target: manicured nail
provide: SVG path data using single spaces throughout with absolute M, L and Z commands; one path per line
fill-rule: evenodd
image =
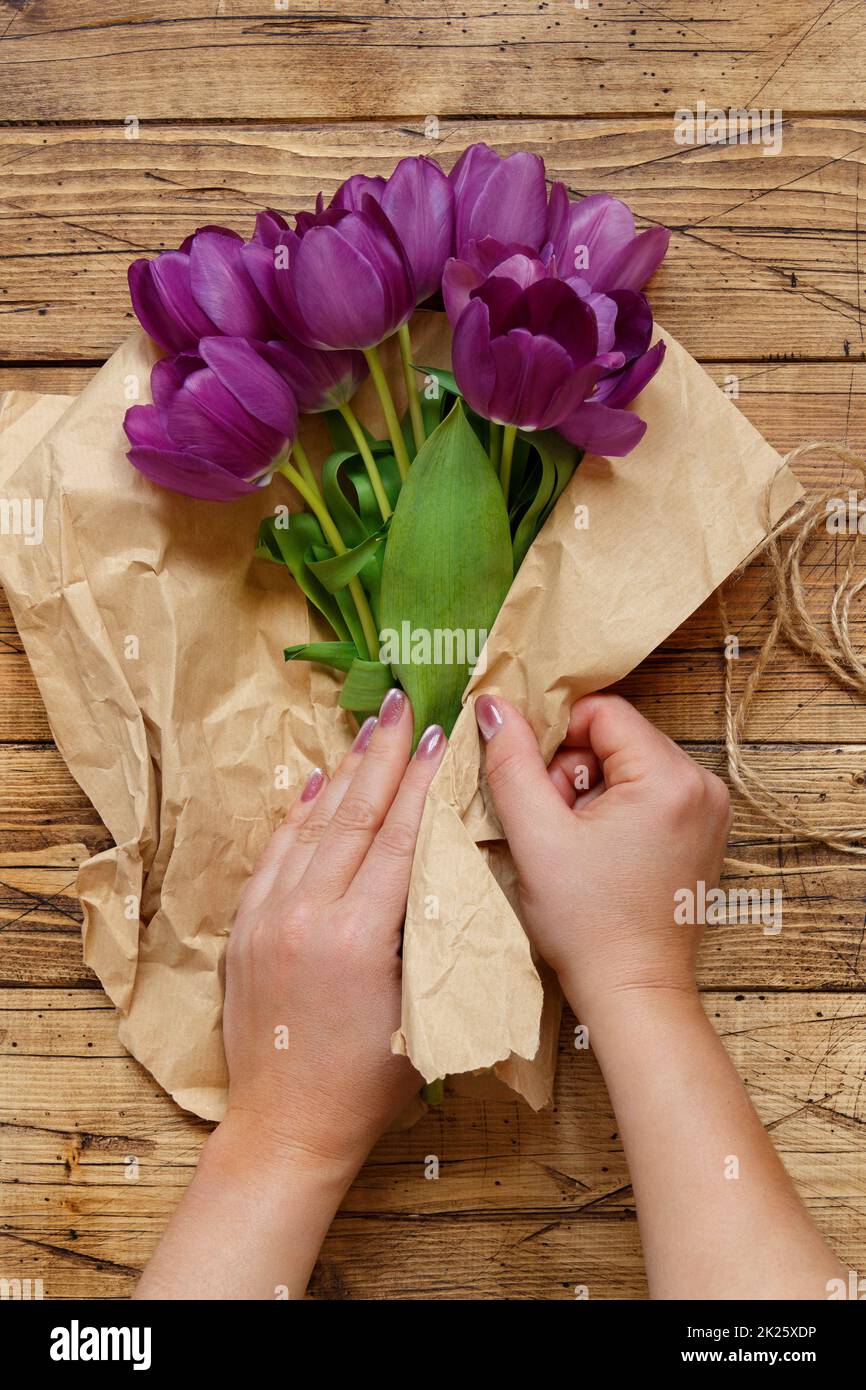
M 393 726 L 399 722 L 403 713 L 406 703 L 406 697 L 403 691 L 395 687 L 389 690 L 383 700 L 379 713 L 379 722 L 386 727 Z
M 324 783 L 324 774 L 321 768 L 316 767 L 310 774 L 307 780 L 301 795 L 301 801 L 308 802 L 314 799 L 321 789 Z
M 485 741 L 489 741 L 503 726 L 503 718 L 499 708 L 491 696 L 484 694 L 478 697 L 475 702 L 475 713 L 478 724 Z
M 417 747 L 416 756 L 420 759 L 430 760 L 438 756 L 446 741 L 444 730 L 439 726 L 435 724 L 428 727 L 422 735 Z
M 363 723 L 353 743 L 353 751 L 357 753 L 363 753 L 368 745 L 374 729 L 378 721 L 375 716 L 370 716 Z

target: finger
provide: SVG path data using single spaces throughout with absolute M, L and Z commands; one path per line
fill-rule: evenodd
M 289 846 L 295 841 L 298 831 L 311 815 L 315 804 L 321 797 L 328 785 L 327 774 L 318 766 L 308 774 L 301 792 L 278 827 L 273 832 L 255 867 L 254 871 L 244 888 L 240 906 L 254 907 L 263 901 L 269 892 L 279 872 Z
M 305 819 L 302 829 L 299 825 L 294 834 L 286 838 L 281 869 L 288 886 L 294 886 L 302 876 L 362 761 L 377 722 L 376 717 L 369 717 L 362 725 L 352 744 L 345 754 L 333 778 L 317 800 L 315 807 Z
M 413 860 L 428 789 L 443 758 L 447 743 L 446 735 L 440 726 L 432 725 L 424 732 L 383 823 L 355 877 L 347 896 L 375 902 L 383 911 L 376 917 L 387 926 L 399 926 L 404 916 Z
M 487 780 L 497 813 L 518 864 L 538 853 L 549 832 L 566 813 L 560 793 L 549 777 L 533 729 L 516 709 L 501 697 L 484 694 L 477 697 L 475 703 L 476 718 L 486 743 L 485 760 Z
M 601 763 L 605 783 L 608 788 L 652 774 L 661 757 L 668 765 L 671 759 L 685 756 L 677 746 L 648 721 L 629 703 L 617 695 L 602 693 L 584 697 L 573 705 L 564 742 L 568 745 L 591 747 Z
M 573 812 L 576 814 L 582 814 L 593 802 L 601 797 L 605 794 L 606 788 L 604 782 L 600 781 L 588 790 L 577 794 L 573 806 Z
M 567 806 L 573 806 L 576 798 L 597 784 L 601 778 L 600 764 L 595 754 L 588 748 L 559 748 L 548 766 L 548 775 Z
M 390 808 L 411 755 L 412 735 L 412 712 L 408 697 L 395 687 L 386 695 L 363 759 L 318 843 L 301 880 L 300 891 L 315 899 L 332 902 L 345 893 L 364 859 Z

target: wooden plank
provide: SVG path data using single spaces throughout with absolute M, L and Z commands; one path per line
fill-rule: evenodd
M 351 171 L 388 172 L 403 154 L 428 152 L 450 165 L 463 145 L 485 138 L 504 152 L 523 147 L 544 154 L 551 178 L 563 178 L 575 195 L 606 189 L 629 200 L 642 223 L 663 223 L 674 228 L 671 252 L 653 282 L 652 297 L 659 319 L 700 359 L 860 358 L 864 348 L 857 280 L 857 237 L 866 182 L 858 176 L 866 147 L 866 120 L 842 117 L 827 119 L 791 118 L 780 155 L 766 159 L 752 146 L 687 148 L 673 144 L 670 120 L 624 118 L 584 121 L 443 121 L 435 139 L 426 137 L 422 123 L 305 126 L 290 130 L 255 127 L 142 127 L 137 139 L 124 139 L 123 127 L 0 130 L 4 259 L 0 279 L 0 361 L 102 359 L 111 353 L 132 325 L 125 271 L 132 258 L 176 244 L 201 222 L 228 224 L 249 235 L 255 210 L 267 204 L 288 212 L 311 205 L 319 188 L 330 194 Z
M 385 1136 L 351 1190 L 323 1252 L 311 1289 L 317 1297 L 573 1298 L 575 1284 L 589 1284 L 591 1297 L 644 1297 L 645 1291 L 629 1178 L 606 1091 L 592 1055 L 573 1051 L 571 1018 L 563 1026 L 556 1109 L 536 1115 L 515 1103 L 472 1100 L 454 1096 L 410 1131 Z M 0 1150 L 3 1160 L 0 1266 L 7 1277 L 43 1278 L 47 1297 L 126 1296 L 192 1172 L 208 1126 L 181 1113 L 116 1043 L 114 1013 L 99 990 L 0 992 Z M 816 1220 L 848 1263 L 861 1269 L 866 1252 L 866 1161 L 862 1147 L 865 1000 L 853 997 L 709 994 L 704 1002 Z M 438 1181 L 423 1176 L 431 1154 L 440 1160 Z
M 616 0 L 582 6 L 500 0 L 495 9 L 471 0 L 458 10 L 432 8 L 423 0 L 368 0 L 362 8 L 339 0 L 324 11 L 315 0 L 278 0 L 257 7 L 246 0 L 159 0 L 133 16 L 121 0 L 79 0 L 73 16 L 61 0 L 3 0 L 0 119 L 68 119 L 179 118 L 252 117 L 278 120 L 481 111 L 499 115 L 655 111 L 707 101 L 830 112 L 851 107 L 862 75 L 863 36 L 857 0 L 767 0 L 759 8 L 722 0 L 697 16 Z

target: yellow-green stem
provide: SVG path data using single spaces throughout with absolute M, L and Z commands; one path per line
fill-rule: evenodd
M 408 324 L 403 324 L 398 331 L 398 338 L 403 365 L 409 410 L 416 450 L 419 451 L 425 441 L 424 421 L 417 386 L 418 378 L 412 364 L 413 355 Z
M 310 486 L 317 494 L 321 495 L 319 485 L 305 450 L 297 438 L 292 448 L 292 454 L 297 463 L 298 470 Z
M 490 458 L 495 471 L 499 472 L 500 464 L 502 439 L 501 428 L 496 422 L 490 421 Z
M 503 493 L 507 508 L 509 499 L 512 461 L 517 431 L 516 426 L 504 425 L 500 469 L 500 477 Z
M 336 554 L 345 554 L 347 548 L 318 490 L 310 487 L 309 483 L 291 463 L 287 460 L 279 465 L 278 469 L 296 489 L 317 519 L 327 540 Z M 360 653 L 363 659 L 376 660 L 379 648 L 378 633 L 366 594 L 357 576 L 349 580 L 348 589 L 356 608 L 363 632 L 367 650 Z
M 369 368 L 371 377 L 381 403 L 399 472 L 403 481 L 407 478 L 410 463 L 395 406 L 376 347 L 364 348 L 364 355 Z
M 351 408 L 348 404 L 341 404 L 339 410 L 352 435 L 366 468 L 383 521 L 387 521 L 393 512 L 383 485 L 376 462 L 360 424 Z

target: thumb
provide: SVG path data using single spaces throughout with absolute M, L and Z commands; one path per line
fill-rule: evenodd
M 550 779 L 532 728 L 515 707 L 501 697 L 482 694 L 477 697 L 474 705 L 477 722 L 486 744 L 486 773 L 495 808 L 518 867 L 547 842 L 551 831 L 563 815 L 569 815 L 562 799 Z

